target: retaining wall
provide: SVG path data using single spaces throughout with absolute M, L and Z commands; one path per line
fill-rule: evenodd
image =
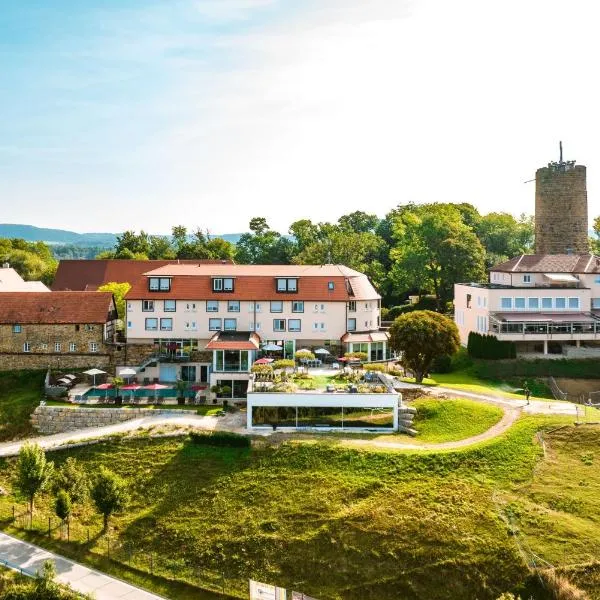
M 115 424 L 134 419 L 151 416 L 182 414 L 181 410 L 176 411 L 159 409 L 133 408 L 100 408 L 66 407 L 40 405 L 34 411 L 31 418 L 32 425 L 39 433 L 50 434 L 92 427 L 101 427 Z

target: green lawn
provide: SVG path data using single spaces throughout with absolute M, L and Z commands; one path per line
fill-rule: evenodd
M 107 540 L 100 533 L 100 520 L 87 505 L 80 509 L 71 526 L 72 543 L 59 542 L 54 531 L 52 546 L 60 551 L 181 600 L 215 597 L 200 591 L 200 586 L 218 591 L 225 581 L 225 590 L 239 598 L 247 597 L 247 578 L 251 577 L 300 590 L 317 598 L 358 600 L 475 598 L 493 600 L 506 590 L 518 591 L 530 580 L 505 521 L 503 502 L 537 504 L 535 485 L 544 468 L 536 467 L 543 450 L 533 439 L 537 429 L 571 423 L 569 419 L 553 417 L 524 417 L 496 440 L 456 452 L 427 453 L 359 450 L 345 447 L 337 441 L 260 443 L 253 450 L 197 446 L 183 438 L 143 439 L 109 442 L 50 454 L 57 463 L 72 455 L 83 461 L 90 473 L 103 463 L 130 480 L 132 499 L 130 511 L 115 518 L 111 541 L 111 561 L 106 560 Z M 600 558 L 600 543 L 566 535 L 574 516 L 565 502 L 552 508 L 553 531 L 561 531 L 561 542 L 570 563 L 571 551 L 587 546 L 588 557 Z M 51 497 L 42 497 L 35 521 L 38 533 L 28 535 L 42 545 L 48 545 L 47 522 Z M 550 461 L 547 468 L 553 473 L 540 480 L 555 496 L 566 497 L 561 467 Z M 541 530 L 532 537 L 536 552 L 561 564 L 553 552 L 554 540 Z M 600 477 L 594 476 L 583 486 L 569 484 L 568 494 L 579 492 L 591 502 L 600 495 Z M 0 517 L 8 531 L 15 531 L 10 518 L 14 495 L 0 497 Z M 0 485 L 10 491 L 15 460 L 0 463 Z M 596 511 L 580 515 L 579 531 L 596 535 Z M 588 425 L 591 438 L 600 442 L 600 428 Z M 585 465 L 578 447 L 572 443 L 568 451 Z M 535 531 L 535 520 L 525 521 Z M 569 426 L 576 437 L 582 431 Z M 151 555 L 154 575 L 150 576 Z M 90 543 L 85 542 L 89 527 Z
M 43 388 L 45 373 L 41 371 L 15 371 L 11 372 L 0 372 L 0 442 L 29 435 L 33 432 L 30 422 L 30 415 L 43 397 Z
M 500 381 L 481 379 L 476 376 L 467 368 L 448 373 L 442 374 L 431 374 L 431 378 L 425 378 L 423 382 L 424 386 L 439 386 L 481 394 L 491 394 L 500 397 L 514 399 L 523 399 L 524 395 L 522 391 L 523 381 L 512 379 L 504 382 Z M 553 397 L 547 386 L 540 381 L 530 377 L 528 384 L 532 392 L 532 398 L 537 398 L 546 399 Z M 414 383 L 414 378 L 400 378 L 404 381 Z
M 418 409 L 413 426 L 419 432 L 416 441 L 426 443 L 439 443 L 460 440 L 480 434 L 486 431 L 502 419 L 503 413 L 502 408 L 466 399 L 441 400 L 429 398 L 421 398 L 410 404 Z

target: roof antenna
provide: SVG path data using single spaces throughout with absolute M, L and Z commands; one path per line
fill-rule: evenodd
M 559 163 L 563 163 L 563 152 L 562 141 L 559 141 L 560 157 Z

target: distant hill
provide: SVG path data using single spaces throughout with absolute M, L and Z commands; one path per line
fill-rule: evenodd
M 34 242 L 39 241 L 54 245 L 68 245 L 112 248 L 115 244 L 117 234 L 113 233 L 79 233 L 71 231 L 58 229 L 44 228 L 29 225 L 19 224 L 0 224 L 0 238 L 19 238 Z M 242 233 L 229 233 L 231 234 L 211 235 L 211 237 L 219 237 L 236 244 Z

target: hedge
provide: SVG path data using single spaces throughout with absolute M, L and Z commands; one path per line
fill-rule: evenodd
M 503 380 L 513 377 L 525 378 L 532 377 L 558 377 L 573 378 L 596 379 L 600 378 L 600 360 L 594 359 L 537 359 L 533 360 L 493 361 L 478 361 L 472 366 L 473 374 L 483 379 Z
M 474 358 L 493 360 L 513 358 L 516 358 L 516 346 L 514 342 L 504 341 L 500 341 L 493 335 L 486 335 L 473 332 L 469 333 L 467 348 L 469 355 Z
M 251 448 L 251 440 L 249 437 L 230 432 L 222 431 L 209 431 L 205 432 L 190 432 L 190 439 L 194 444 L 210 446 L 232 447 Z

